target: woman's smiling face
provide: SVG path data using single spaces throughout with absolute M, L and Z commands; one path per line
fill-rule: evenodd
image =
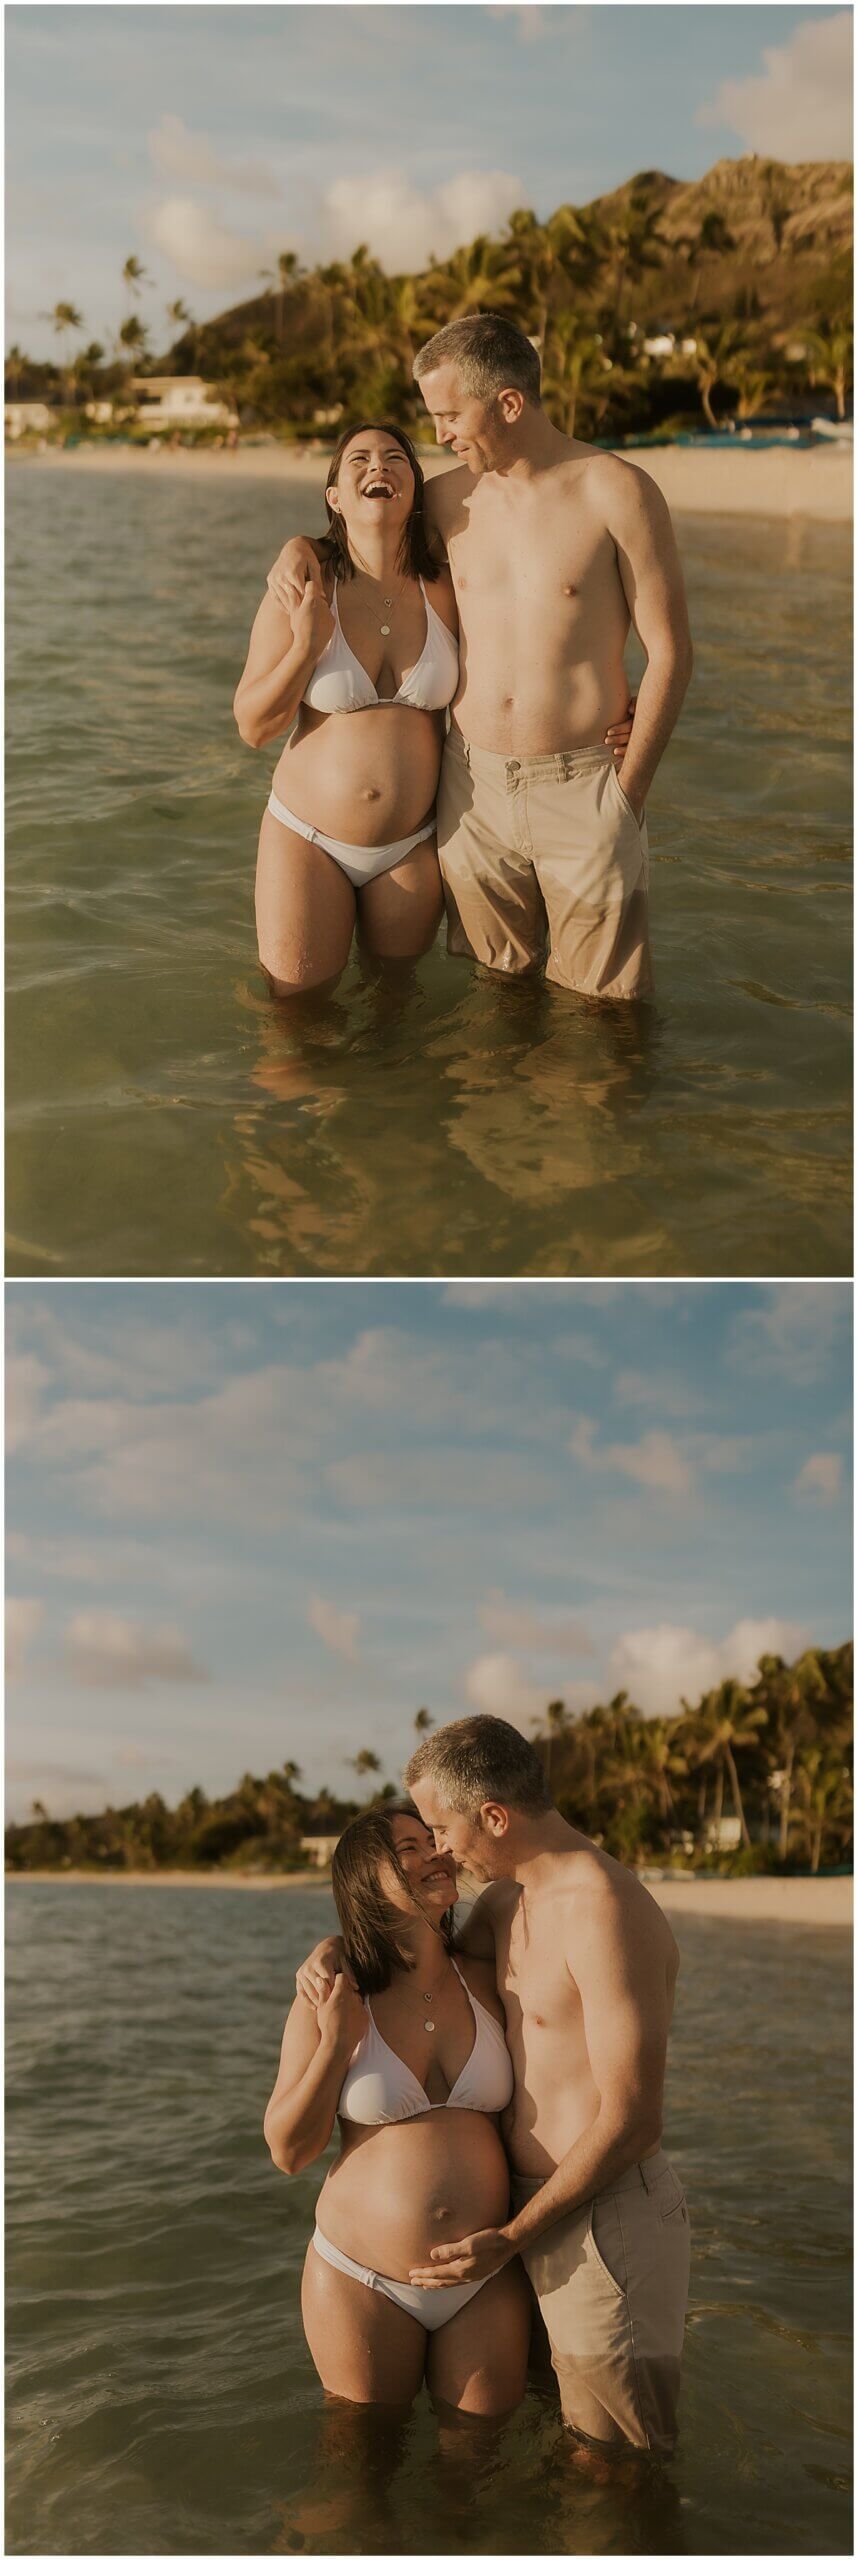
M 340 462 L 337 482 L 329 486 L 326 493 L 331 509 L 342 517 L 348 532 L 357 534 L 380 522 L 394 526 L 400 535 L 412 511 L 415 495 L 415 478 L 403 448 L 384 430 L 360 430 L 346 447 Z
M 397 1856 L 407 1881 L 407 1890 L 392 1866 L 385 1865 L 380 1872 L 379 1880 L 387 1898 L 397 1909 L 412 1911 L 415 1902 L 435 1924 L 445 1912 L 453 1908 L 459 1897 L 452 1858 L 437 1852 L 431 1832 L 416 1815 L 397 1814 L 392 1818 L 391 1831 Z

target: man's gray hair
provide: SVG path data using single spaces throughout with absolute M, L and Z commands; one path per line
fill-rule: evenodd
M 530 339 L 503 315 L 487 312 L 457 318 L 443 327 L 420 349 L 413 363 L 413 376 L 417 381 L 447 362 L 455 366 L 463 392 L 488 400 L 495 398 L 503 389 L 517 388 L 532 405 L 541 405 L 541 372 L 539 356 Z
M 475 1715 L 437 1729 L 420 1744 L 408 1763 L 404 1778 L 411 1789 L 423 1779 L 433 1782 L 445 1810 L 475 1816 L 483 1803 L 494 1802 L 535 1818 L 552 1808 L 552 1799 L 542 1764 L 533 1746 L 508 1722 L 486 1715 Z

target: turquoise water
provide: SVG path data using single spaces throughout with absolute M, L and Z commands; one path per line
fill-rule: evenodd
M 199 481 L 159 462 L 151 478 L 10 466 L 7 541 L 10 650 L 8 793 L 8 1269 L 14 1274 L 845 1275 L 850 1258 L 850 991 L 849 548 L 841 527 L 680 518 L 697 651 L 694 685 L 650 803 L 658 1003 L 653 1009 L 595 1007 L 538 984 L 497 982 L 447 958 L 440 942 L 404 987 L 368 980 L 354 961 L 335 996 L 295 1020 L 271 1001 L 256 967 L 251 893 L 258 822 L 276 752 L 254 757 L 237 739 L 230 704 L 265 571 L 286 533 L 320 521 L 314 502 L 295 482 Z
M 497 2437 L 438 2424 L 424 2395 L 401 2427 L 324 2403 L 301 2333 L 296 2295 L 323 2164 L 290 2182 L 271 2169 L 260 2132 L 296 1960 L 329 1921 L 325 1892 L 250 1893 L 21 1884 L 8 1892 L 8 2550 L 18 2553 L 838 2553 L 849 2551 L 850 2101 L 847 2039 L 850 1933 L 680 1918 L 682 1964 L 666 2136 L 689 2193 L 695 2249 L 680 2447 L 671 2475 L 634 2496 L 618 2484 L 596 2489 L 572 2471 L 553 2403 L 534 2390 Z

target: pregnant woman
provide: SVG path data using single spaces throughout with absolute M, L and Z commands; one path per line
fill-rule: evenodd
M 413 960 L 431 946 L 444 905 L 435 842 L 434 810 L 446 711 L 458 684 L 457 614 L 449 572 L 432 558 L 423 516 L 423 474 L 409 438 L 394 426 L 360 425 L 343 434 L 334 454 L 325 493 L 330 535 L 318 545 L 300 602 L 287 608 L 285 586 L 262 597 L 234 707 L 241 737 L 252 747 L 264 746 L 297 724 L 280 755 L 260 834 L 255 888 L 260 961 L 274 992 L 283 997 L 334 985 L 346 964 L 356 923 L 365 949 L 378 960 Z
M 348 1827 L 333 1858 L 332 1881 L 346 1956 L 357 1990 L 344 1971 L 317 2009 L 300 1990 L 285 2026 L 278 2077 L 265 2117 L 266 2139 L 276 2167 L 294 2175 L 321 2156 L 338 2121 L 341 2150 L 322 2187 L 303 2276 L 302 2309 L 308 2344 L 325 2391 L 352 2402 L 409 2406 L 424 2379 L 437 2400 L 470 2415 L 500 2416 L 516 2406 L 524 2393 L 530 2323 L 530 2292 L 518 2260 L 483 2282 L 433 2289 L 412 2284 L 411 2269 L 425 2265 L 432 2245 L 501 2223 L 509 2210 L 508 2168 L 497 2120 L 512 2095 L 513 2078 L 492 1965 L 451 1957 L 452 1915 L 457 1895 L 453 1869 L 411 1807 L 368 1811 Z
M 450 573 L 433 554 L 424 516 L 424 474 L 409 438 L 398 426 L 363 424 L 346 429 L 333 454 L 325 495 L 329 532 L 321 542 L 293 541 L 273 572 L 254 623 L 247 660 L 235 697 L 235 716 L 244 743 L 259 748 L 288 733 L 262 823 L 257 860 L 256 911 L 260 960 L 273 992 L 283 998 L 334 987 L 346 963 L 356 925 L 365 952 L 379 961 L 413 961 L 432 945 L 444 906 L 436 846 L 434 809 L 447 711 L 458 689 L 458 618 Z M 619 762 L 631 733 L 633 699 L 626 718 L 606 734 Z

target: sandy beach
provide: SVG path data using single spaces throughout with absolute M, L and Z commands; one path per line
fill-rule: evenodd
M 746 1922 L 754 1919 L 805 1926 L 851 1926 L 853 1893 L 852 1877 L 806 1877 L 723 1879 L 683 1878 L 647 1879 L 649 1889 L 666 1913 L 688 1912 L 698 1916 Z M 48 1869 L 23 1874 L 7 1871 L 7 1882 L 87 1883 L 99 1886 L 166 1887 L 252 1891 L 304 1890 L 315 1887 L 330 1891 L 330 1876 L 323 1872 L 264 1875 L 186 1871 L 132 1872 L 114 1870 L 102 1873 Z
M 808 519 L 846 524 L 852 521 L 852 458 L 848 448 L 768 449 L 762 451 L 666 447 L 645 451 L 632 450 L 623 457 L 651 474 L 675 513 Z M 7 458 L 21 468 L 89 476 L 99 473 L 179 473 L 189 479 L 282 480 L 322 490 L 325 453 L 291 452 L 282 448 L 243 446 L 232 452 L 208 450 L 162 450 L 149 447 L 82 446 L 78 449 L 20 453 L 7 448 Z M 420 455 L 427 477 L 451 466 L 446 459 L 430 448 Z

